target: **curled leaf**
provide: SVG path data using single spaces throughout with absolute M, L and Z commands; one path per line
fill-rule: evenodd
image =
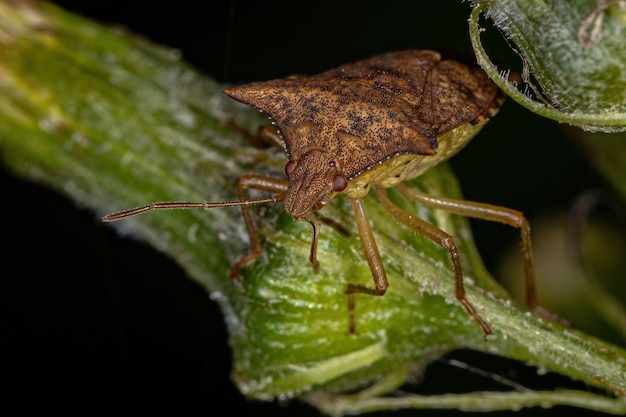
M 470 20 L 470 37 L 479 63 L 495 82 L 514 100 L 538 114 L 563 123 L 568 123 L 590 131 L 617 132 L 626 129 L 626 30 L 624 19 L 626 12 L 623 1 L 578 1 L 560 0 L 546 1 L 507 0 L 503 1 L 476 1 Z M 508 80 L 509 71 L 496 68 L 482 44 L 479 22 L 481 14 L 489 18 L 507 40 L 522 61 L 521 76 L 525 86 L 525 90 L 520 90 L 518 84 Z

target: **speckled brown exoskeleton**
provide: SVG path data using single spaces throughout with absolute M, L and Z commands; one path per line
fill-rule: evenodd
M 381 205 L 398 221 L 448 250 L 455 275 L 456 298 L 481 327 L 485 337 L 491 333 L 490 328 L 466 297 L 458 251 L 451 235 L 394 205 L 387 196 L 386 189 L 394 187 L 405 197 L 432 208 L 447 210 L 451 213 L 505 223 L 520 229 L 527 284 L 527 303 L 536 306 L 529 224 L 521 212 L 481 203 L 430 196 L 408 187 L 402 182 L 416 177 L 459 151 L 497 112 L 503 100 L 501 92 L 479 67 L 441 58 L 439 53 L 427 50 L 409 50 L 380 55 L 309 77 L 299 77 L 252 83 L 227 89 L 225 93 L 234 99 L 262 110 L 275 122 L 278 132 L 269 128 L 262 130 L 264 137 L 284 150 L 288 158 L 285 169 L 288 179 L 252 174 L 242 176 L 237 187 L 239 200 L 226 202 L 170 202 L 150 204 L 105 216 L 104 221 L 113 221 L 155 209 L 202 208 L 241 206 L 250 239 L 250 252 L 233 265 L 230 278 L 237 279 L 240 270 L 260 255 L 261 245 L 248 207 L 253 204 L 283 201 L 285 210 L 297 220 L 305 220 L 314 227 L 309 261 L 317 268 L 316 248 L 323 219 L 317 213 L 340 194 L 351 201 L 361 243 L 374 280 L 374 288 L 353 284 L 347 284 L 350 316 L 349 332 L 354 332 L 354 293 L 383 296 L 388 288 L 388 281 L 372 230 L 361 201 L 373 187 Z M 271 192 L 269 197 L 248 200 L 245 195 L 248 188 Z

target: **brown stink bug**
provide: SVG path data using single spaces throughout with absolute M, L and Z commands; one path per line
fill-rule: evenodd
M 285 210 L 295 218 L 309 222 L 314 228 L 309 261 L 317 268 L 316 250 L 322 219 L 317 212 L 341 194 L 351 201 L 361 243 L 374 280 L 374 288 L 347 284 L 350 315 L 350 332 L 354 332 L 354 293 L 383 296 L 388 288 L 388 282 L 373 233 L 360 200 L 374 187 L 379 202 L 395 219 L 449 251 L 455 275 L 456 298 L 481 327 L 485 337 L 491 333 L 491 329 L 466 298 L 458 252 L 452 236 L 395 205 L 387 198 L 386 189 L 394 186 L 405 197 L 430 207 L 461 215 L 505 223 L 521 229 L 527 288 L 527 303 L 536 306 L 529 224 L 520 212 L 487 204 L 429 196 L 403 185 L 404 181 L 418 176 L 434 165 L 449 158 L 463 147 L 499 109 L 503 99 L 501 92 L 480 68 L 451 60 L 442 60 L 440 53 L 427 50 L 409 50 L 380 55 L 309 77 L 291 78 L 246 84 L 225 90 L 228 96 L 262 110 L 276 122 L 280 134 L 269 128 L 262 130 L 262 136 L 285 150 L 288 158 L 285 168 L 288 179 L 249 174 L 242 176 L 237 187 L 239 200 L 226 202 L 169 202 L 150 204 L 105 216 L 102 220 L 111 221 L 158 209 L 241 206 L 250 238 L 250 252 L 233 265 L 230 278 L 237 279 L 240 269 L 261 255 L 261 247 L 248 206 L 255 204 L 284 201 Z M 245 194 L 248 189 L 267 191 L 271 196 L 257 199 L 247 199 Z

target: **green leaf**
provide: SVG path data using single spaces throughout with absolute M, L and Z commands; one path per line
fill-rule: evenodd
M 484 1 L 476 1 L 470 20 L 470 35 L 479 64 L 502 89 L 516 101 L 536 113 L 560 122 L 572 124 L 593 131 L 615 132 L 626 130 L 626 72 L 623 67 L 626 60 L 626 11 L 623 2 L 587 0 L 583 1 L 573 0 L 512 0 Z M 479 21 L 481 13 L 487 16 L 512 45 L 522 61 L 522 77 L 525 89 L 520 91 L 517 84 L 507 80 L 510 70 L 496 68 L 482 45 Z M 538 99 L 531 98 L 531 91 Z
M 486 342 L 480 329 L 456 300 L 453 275 L 447 251 L 399 226 L 370 195 L 365 202 L 390 279 L 390 289 L 384 297 L 356 296 L 357 334 L 347 334 L 348 308 L 344 292 L 348 281 L 371 286 L 371 277 L 356 235 L 346 237 L 330 227 L 323 228 L 319 246 L 320 272 L 316 274 L 307 262 L 311 233 L 309 224 L 293 221 L 279 205 L 255 208 L 264 252 L 259 259 L 243 271 L 241 285 L 235 285 L 227 278 L 230 264 L 247 250 L 248 242 L 239 209 L 154 212 L 113 224 L 118 228 L 129 231 L 172 257 L 219 303 L 227 324 L 234 357 L 233 379 L 246 396 L 259 399 L 299 398 L 335 414 L 373 409 L 369 402 L 394 390 L 412 374 L 421 371 L 428 363 L 457 348 L 470 348 L 533 363 L 619 395 L 626 393 L 625 350 L 533 315 L 516 305 L 485 270 L 477 254 L 466 219 L 403 202 L 404 206 L 454 236 L 460 249 L 468 298 L 493 329 L 494 335 Z M 21 176 L 48 185 L 101 215 L 156 200 L 235 200 L 235 183 L 244 171 L 281 175 L 285 157 L 281 152 L 251 147 L 230 122 L 252 132 L 266 120 L 257 112 L 225 98 L 218 83 L 200 76 L 173 53 L 125 33 L 94 24 L 45 3 L 16 2 L 0 3 L 0 152 L 4 166 Z M 565 404 L 623 414 L 624 399 L 574 391 L 551 393 L 524 391 L 497 401 L 490 409 L 509 409 L 522 406 Z M 419 407 L 421 402 L 432 402 L 437 406 L 480 410 L 484 393 L 422 399 L 417 396 L 385 400 L 384 408 Z M 460 198 L 458 185 L 447 165 L 440 165 L 410 185 L 432 194 Z M 349 226 L 353 221 L 348 201 L 341 199 L 323 212 L 327 216 Z M 358 392 L 355 397 L 336 396 L 347 391 Z

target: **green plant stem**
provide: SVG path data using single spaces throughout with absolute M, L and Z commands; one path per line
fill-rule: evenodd
M 138 236 L 176 260 L 220 304 L 228 327 L 234 358 L 233 379 L 247 396 L 262 399 L 298 397 L 326 409 L 334 394 L 383 379 L 389 382 L 373 392 L 378 395 L 395 389 L 400 380 L 388 378 L 424 368 L 431 361 L 459 347 L 471 348 L 533 363 L 620 395 L 626 393 L 625 350 L 576 331 L 564 328 L 519 308 L 486 272 L 475 250 L 466 220 L 408 203 L 399 203 L 456 237 L 465 273 L 467 296 L 495 332 L 488 342 L 455 298 L 454 280 L 447 251 L 401 227 L 369 196 L 365 202 L 392 285 L 384 297 L 357 297 L 357 335 L 346 335 L 348 317 L 345 287 L 349 281 L 371 286 L 371 276 L 355 236 L 346 237 L 329 226 L 323 229 L 319 247 L 320 273 L 315 273 L 307 263 L 311 232 L 308 223 L 294 222 L 278 205 L 256 210 L 264 254 L 244 271 L 239 286 L 228 279 L 229 264 L 247 250 L 248 242 L 239 209 L 193 210 L 150 213 L 115 223 L 115 227 Z M 251 147 L 231 126 L 230 121 L 251 132 L 266 120 L 259 114 L 224 97 L 218 84 L 197 74 L 173 53 L 131 36 L 78 18 L 46 3 L 0 2 L 0 143 L 2 163 L 17 175 L 48 185 L 101 215 L 154 201 L 181 200 L 234 200 L 237 177 L 249 171 L 280 175 L 284 160 L 282 152 Z M 411 184 L 432 194 L 460 197 L 457 183 L 446 165 L 441 165 Z M 340 199 L 323 213 L 343 224 L 352 224 L 349 202 Z M 623 401 L 591 394 L 577 406 L 595 408 L 594 400 L 613 404 L 615 413 L 623 409 Z M 552 396 L 552 404 L 573 404 L 575 393 Z M 510 408 L 526 404 L 510 399 Z M 467 394 L 477 400 L 485 394 Z M 458 408 L 467 401 L 461 395 Z M 398 402 L 390 408 L 408 406 Z

